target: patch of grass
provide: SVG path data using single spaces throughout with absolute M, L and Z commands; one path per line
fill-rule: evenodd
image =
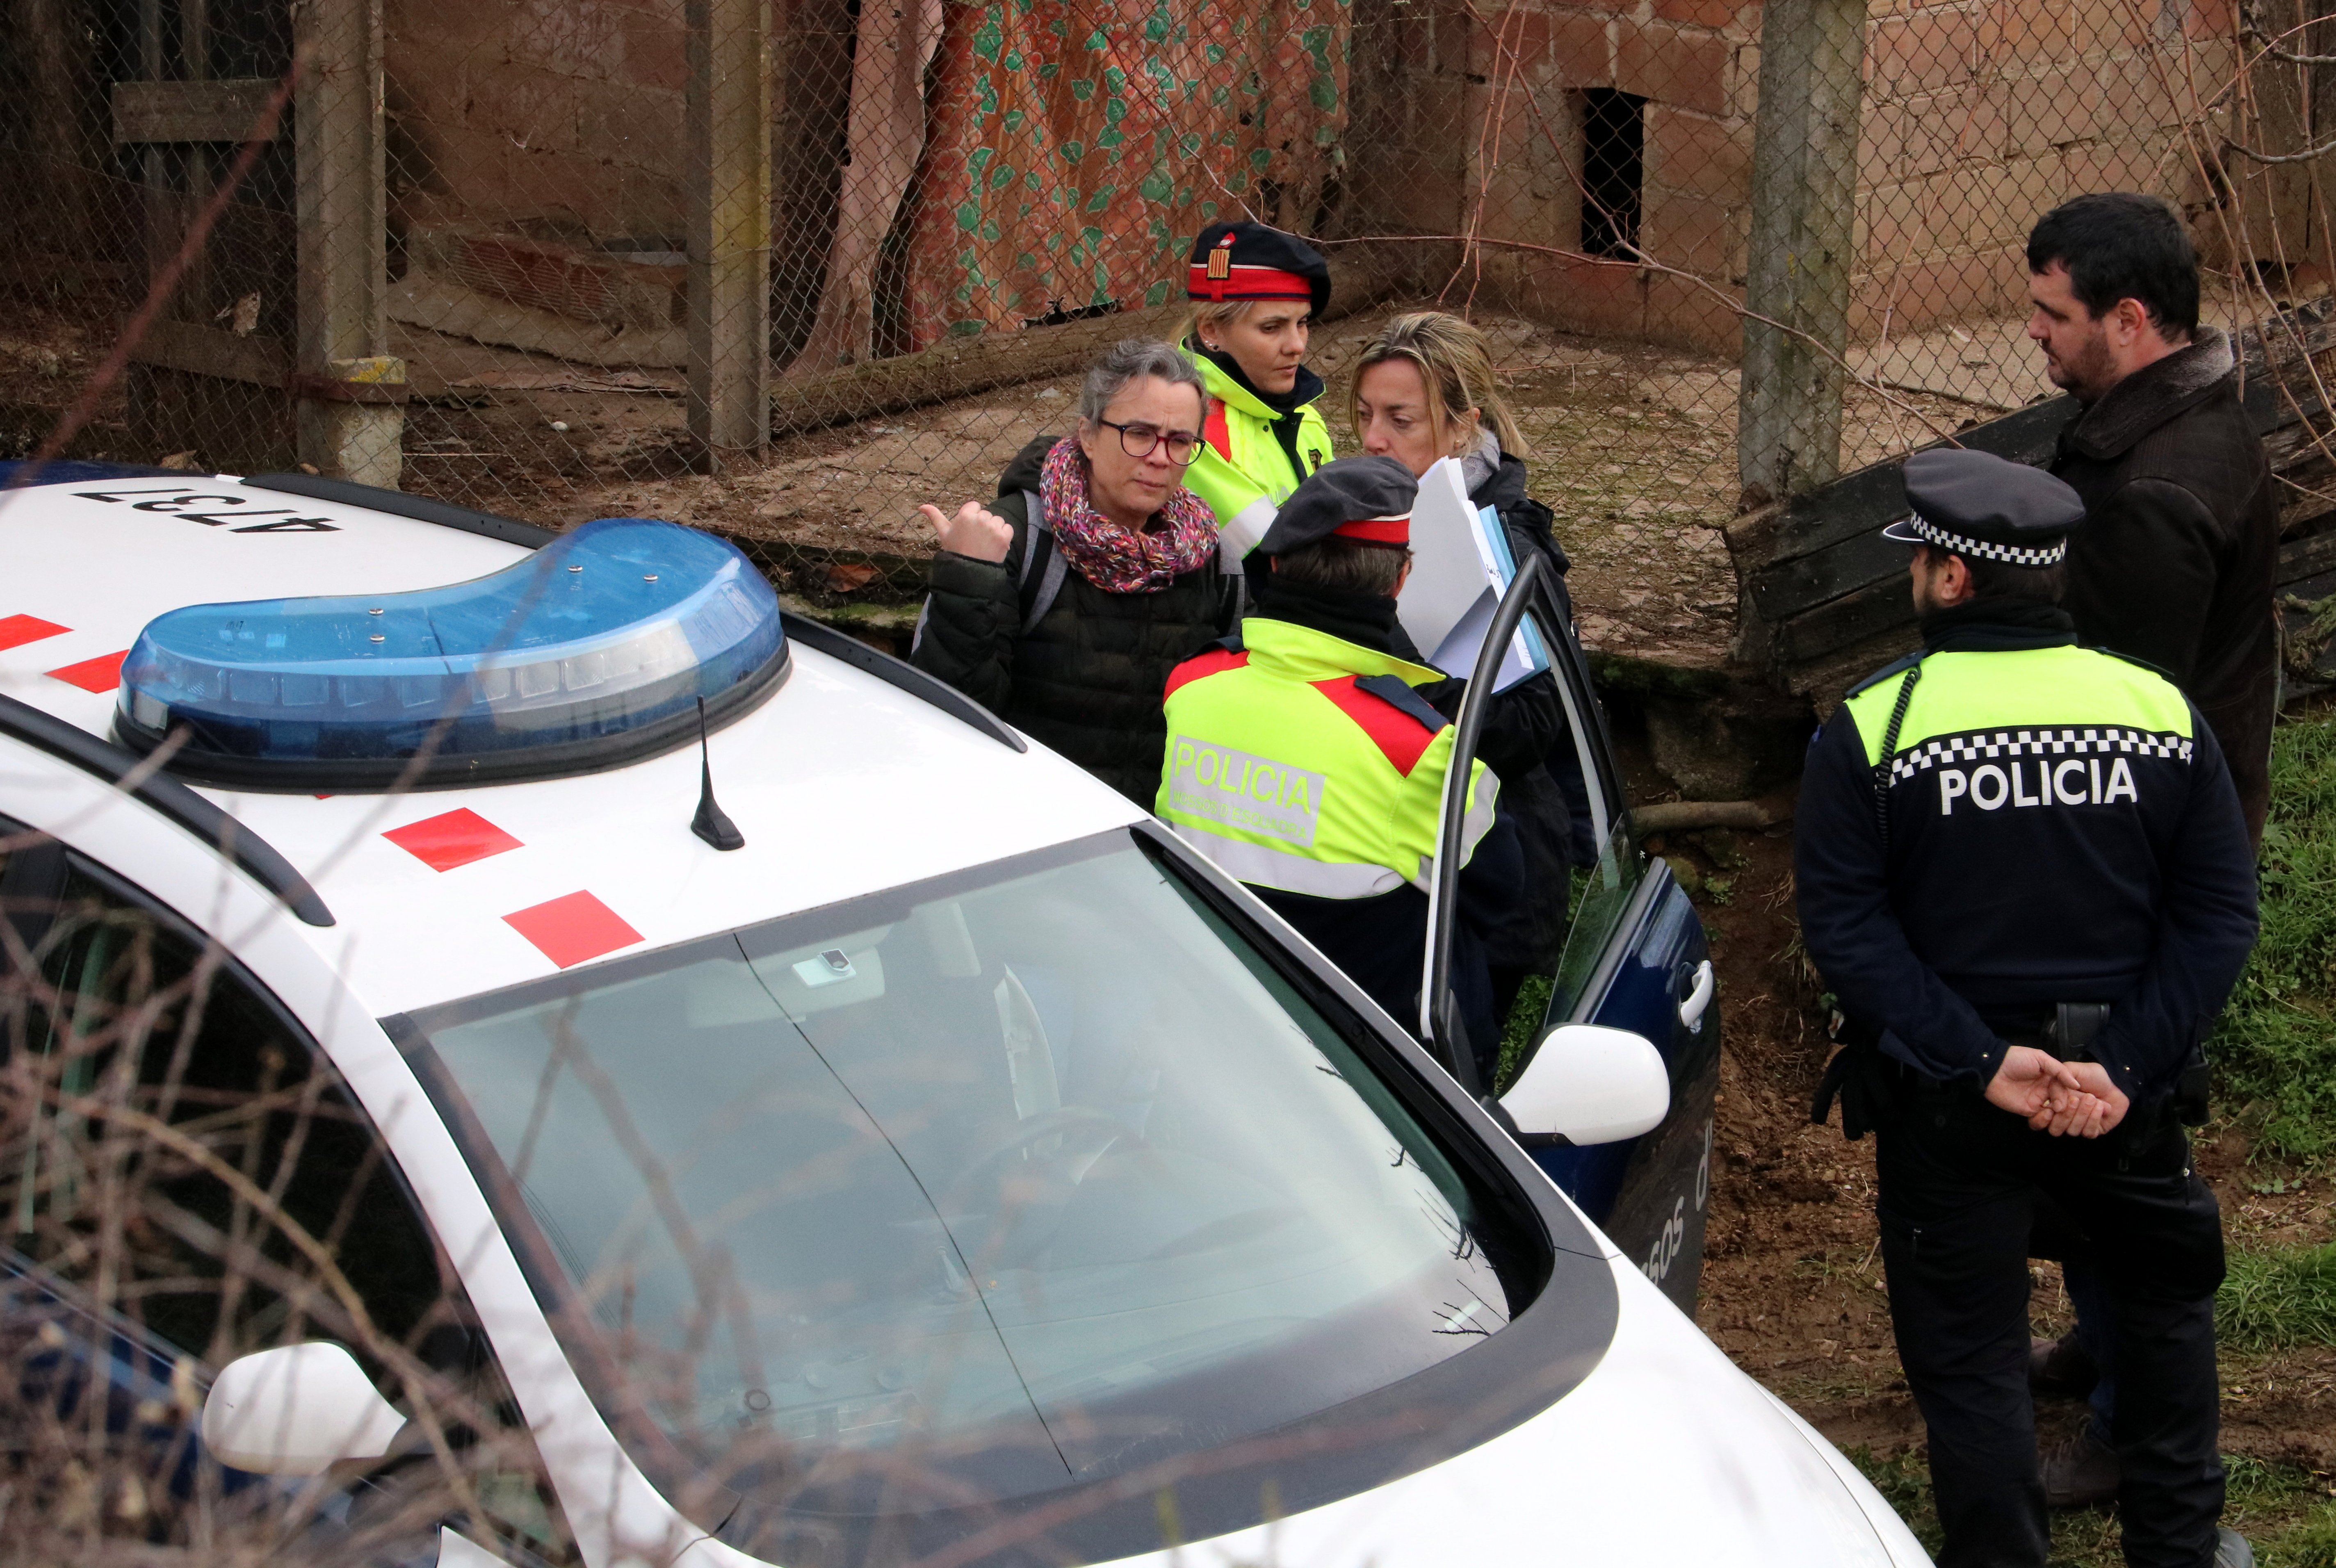
M 2218 1072 L 2217 1100 L 2259 1122 L 2254 1149 L 2268 1156 L 2311 1159 L 2336 1153 L 2336 718 L 2282 725 L 2273 734 L 2271 811 L 2262 851 L 2262 930 L 2256 947 L 2208 1047 Z
M 2217 1342 L 2237 1349 L 2255 1350 L 2336 1344 L 2336 1243 L 2314 1248 L 2258 1252 L 2234 1251 L 2228 1258 L 2226 1278 L 2215 1299 Z
M 1503 1027 L 1500 1061 L 1495 1082 L 1503 1090 L 1514 1082 L 1523 1063 L 1533 1038 L 1547 1013 L 1553 985 L 1551 977 L 1532 974 L 1523 980 Z
M 1886 1458 L 1877 1458 L 1867 1445 L 1859 1445 L 1842 1451 L 1914 1534 L 1927 1553 L 1935 1557 L 1942 1543 L 1925 1457 L 1911 1447 Z
M 2336 1568 L 2336 1506 L 2326 1478 L 2299 1466 L 2266 1463 L 2242 1456 L 2224 1455 L 2228 1491 L 2222 1522 L 2249 1537 L 2263 1568 Z M 1887 1458 L 1876 1458 L 1866 1446 L 1843 1451 L 1934 1556 L 1942 1544 L 1932 1500 L 1926 1459 L 1911 1448 Z M 2113 1508 L 2054 1513 L 2049 1560 L 2052 1568 L 2123 1568 L 2119 1527 Z

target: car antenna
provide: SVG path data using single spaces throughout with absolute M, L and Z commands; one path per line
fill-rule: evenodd
M 719 852 L 744 848 L 745 841 L 736 826 L 716 803 L 711 779 L 709 738 L 703 696 L 696 699 L 701 732 L 702 789 L 697 809 L 690 828 L 694 834 Z

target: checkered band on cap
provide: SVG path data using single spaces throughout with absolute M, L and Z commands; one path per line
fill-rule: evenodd
M 1914 532 L 1929 542 L 1955 554 L 2005 562 L 2016 566 L 2032 568 L 2056 566 L 2066 557 L 2068 541 L 2065 536 L 2046 547 L 2031 549 L 1976 540 L 1945 530 L 1916 513 L 1905 520 Z

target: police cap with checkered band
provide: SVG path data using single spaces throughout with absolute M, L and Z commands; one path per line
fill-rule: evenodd
M 1307 301 L 1318 317 L 1326 307 L 1330 295 L 1330 275 L 1326 259 L 1302 239 L 1263 224 L 1245 220 L 1210 224 L 1195 238 L 1188 269 L 1187 297 L 1194 303 L 1225 303 L 1258 300 Z
M 1903 463 L 1904 486 L 1913 514 L 1883 528 L 1882 536 L 1903 542 L 1929 545 L 1966 558 L 2033 568 L 2055 566 L 2065 558 L 2068 539 L 2086 515 L 2079 495 L 2063 481 L 2041 470 L 1984 453 L 1958 448 L 1933 448 L 1912 453 Z
M 1401 550 L 1408 547 L 1411 511 L 1419 486 L 1406 467 L 1392 457 L 1365 455 L 1333 460 L 1305 479 L 1280 506 L 1257 550 L 1270 556 L 1281 556 L 1333 536 L 1356 544 Z

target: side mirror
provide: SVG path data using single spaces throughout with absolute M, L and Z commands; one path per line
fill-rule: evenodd
M 250 1353 L 223 1368 L 207 1394 L 200 1419 L 201 1439 L 221 1464 L 251 1473 L 300 1476 L 319 1475 L 338 1460 L 382 1456 L 407 1419 L 382 1397 L 348 1351 L 336 1343 L 308 1342 Z
M 1578 1146 L 1604 1144 L 1636 1137 L 1660 1125 L 1669 1107 L 1669 1074 L 1657 1047 L 1639 1034 L 1594 1025 L 1567 1024 L 1551 1029 L 1516 1083 L 1499 1100 L 1523 1138 L 1559 1136 Z

